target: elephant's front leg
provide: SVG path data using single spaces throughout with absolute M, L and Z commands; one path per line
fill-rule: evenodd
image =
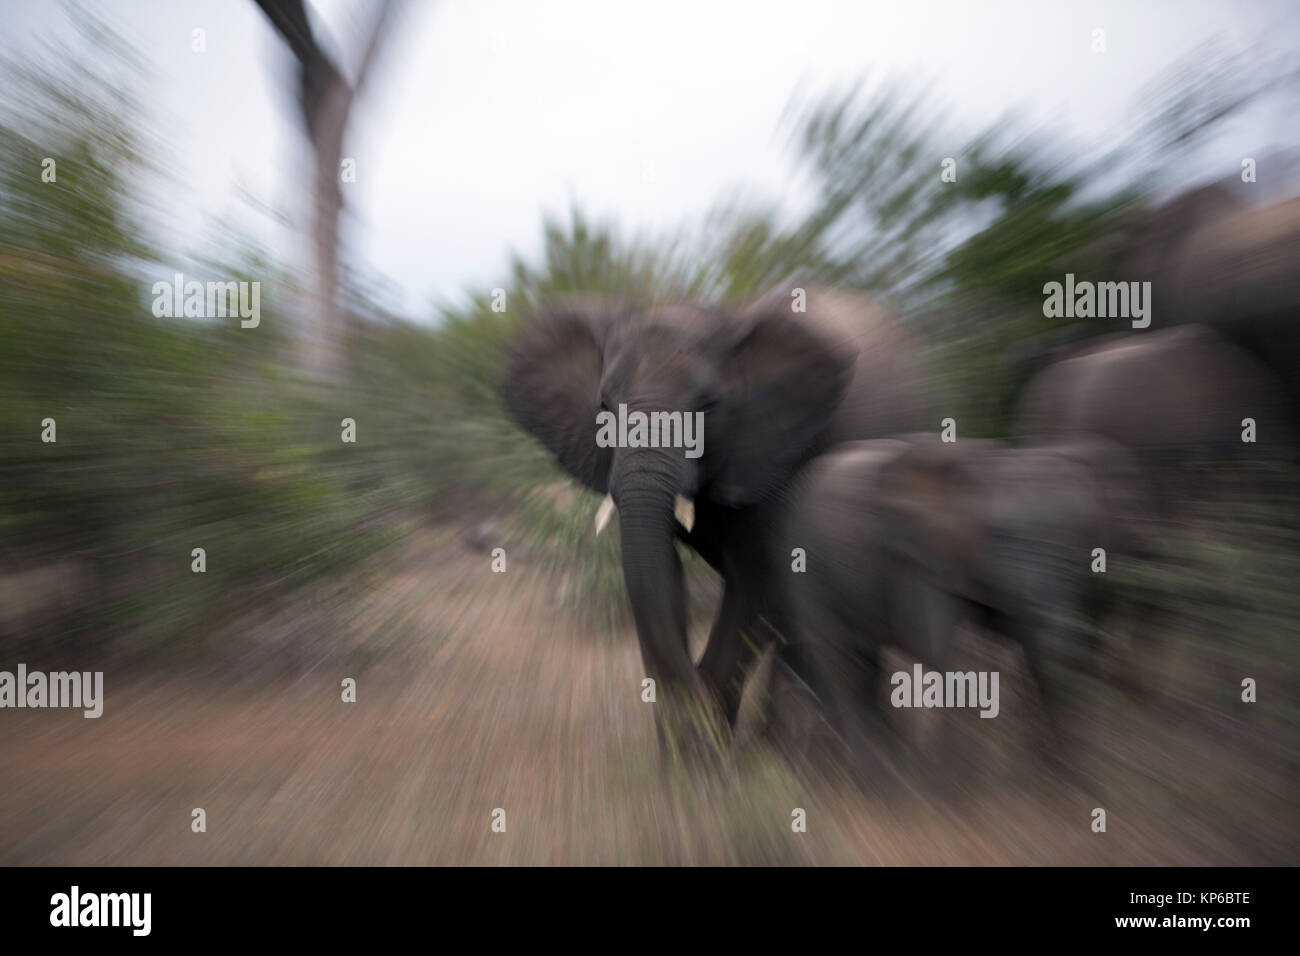
M 645 675 L 654 681 L 655 719 L 660 742 L 666 752 L 699 756 L 719 747 L 725 735 L 724 720 L 718 702 L 694 666 L 688 648 L 685 576 L 670 535 L 657 528 L 657 534 L 646 533 L 641 524 L 652 525 L 632 508 L 624 507 L 623 538 L 624 577 L 639 639 Z
M 723 598 L 698 669 L 706 689 L 718 700 L 728 727 L 734 728 L 743 694 L 745 679 L 750 665 L 761 649 L 755 625 L 758 619 L 757 610 L 753 603 L 744 601 L 740 595 L 740 589 L 733 584 L 726 584 L 724 588 Z

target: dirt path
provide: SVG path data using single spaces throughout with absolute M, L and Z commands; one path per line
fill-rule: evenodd
M 119 680 L 107 672 L 105 716 L 95 721 L 64 711 L 4 711 L 0 722 L 0 864 L 299 864 L 954 863 L 1203 864 L 1296 863 L 1298 852 L 1294 759 L 1241 745 L 1250 728 L 1205 729 L 1154 715 L 1124 725 L 1097 723 L 1079 760 L 1082 783 L 1062 784 L 1025 759 L 1016 741 L 1028 725 L 1023 700 L 1003 704 L 1010 743 L 975 757 L 973 778 L 940 801 L 920 789 L 868 797 L 844 787 L 805 783 L 779 758 L 757 745 L 743 749 L 735 767 L 710 775 L 658 770 L 650 705 L 639 701 L 640 664 L 634 634 L 596 634 L 556 603 L 557 581 L 521 559 L 493 575 L 489 555 L 460 546 L 450 531 L 426 531 L 405 544 L 395 565 L 379 580 L 358 581 L 338 624 L 353 640 L 351 656 L 323 658 L 292 678 Z M 1107 808 L 1108 832 L 1091 832 L 1091 810 Z M 357 703 L 341 702 L 340 682 L 357 678 Z M 792 809 L 807 810 L 807 833 L 791 832 Z M 191 832 L 192 809 L 206 810 L 207 832 Z M 506 833 L 491 830 L 494 809 L 505 809 Z

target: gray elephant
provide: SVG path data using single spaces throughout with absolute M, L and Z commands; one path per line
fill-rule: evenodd
M 1050 678 L 1047 661 L 1075 664 L 1087 634 L 1079 625 L 1101 618 L 1109 595 L 1100 585 L 1099 558 L 1122 559 L 1136 550 L 1128 517 L 1141 508 L 1135 487 L 1137 466 L 1122 448 L 1101 438 L 1086 438 L 1044 447 L 1013 448 L 986 441 L 942 442 L 929 435 L 900 441 L 856 442 L 836 449 L 807 466 L 798 479 L 780 546 L 806 549 L 806 572 L 786 574 L 785 585 L 794 616 L 793 639 L 805 645 L 813 693 L 822 701 L 830 722 L 856 759 L 870 750 L 871 725 L 879 720 L 879 650 L 893 644 L 928 669 L 949 672 L 957 622 L 968 619 L 1021 646 L 1053 729 L 1060 688 Z
M 884 500 L 885 471 L 906 455 L 911 442 L 891 439 L 846 443 L 813 461 L 800 473 L 792 491 L 793 504 L 774 543 L 779 554 L 802 554 L 806 565 L 790 564 L 783 585 L 792 616 L 787 639 L 802 652 L 805 679 L 833 730 L 856 760 L 869 753 L 879 712 L 879 650 L 893 644 L 935 667 L 947 661 L 952 632 L 961 616 L 955 551 L 960 551 L 952 524 L 962 511 L 948 495 L 952 481 L 945 475 L 927 485 L 892 481 L 893 502 Z M 929 508 L 932 490 L 938 491 L 941 507 Z M 783 729 L 777 736 L 804 733 Z M 798 748 L 804 741 L 784 741 Z
M 579 482 L 609 497 L 620 518 L 624 578 L 647 673 L 659 683 L 659 695 L 692 697 L 727 724 L 734 722 L 752 652 L 782 630 L 787 616 L 776 582 L 787 565 L 770 545 L 790 482 L 802 464 L 838 442 L 923 428 L 922 386 L 911 344 L 884 310 L 859 297 L 811 288 L 806 294 L 806 311 L 794 311 L 799 295 L 777 294 L 741 311 L 682 306 L 643 311 L 590 301 L 556 305 L 525 327 L 510 353 L 502 387 L 508 410 Z M 679 539 L 700 553 L 724 580 L 723 600 L 697 671 L 688 653 L 684 580 L 674 541 Z M 702 423 L 699 448 L 633 446 L 631 430 L 622 448 L 598 440 L 598 416 L 675 413 Z
M 1246 351 L 1226 341 L 1207 326 L 1191 325 L 1169 329 L 1106 337 L 1078 349 L 1039 373 L 1023 392 L 1016 429 L 1022 439 L 1032 442 L 1055 441 L 1072 435 L 1093 434 L 1109 438 L 1129 449 L 1141 461 L 1151 485 L 1150 494 L 1166 514 L 1178 497 L 1201 492 L 1192 463 L 1222 460 L 1292 459 L 1295 450 L 1293 426 L 1280 385 L 1268 369 Z
M 1248 190 L 1254 187 L 1242 183 L 1222 182 L 1199 187 L 1182 193 L 1158 205 L 1136 202 L 1110 215 L 1101 237 L 1081 249 L 1073 249 L 1054 261 L 1047 273 L 1056 279 L 1064 272 L 1078 272 L 1082 278 L 1104 281 L 1151 282 L 1153 329 L 1207 320 L 1203 311 L 1190 307 L 1180 280 L 1181 264 L 1188 258 L 1187 243 L 1218 221 L 1247 210 Z M 1098 328 L 1094 320 L 1084 319 L 1055 325 L 1009 345 L 1004 357 L 1011 380 L 1021 385 L 1047 365 L 1096 339 Z
M 1210 325 L 1230 342 L 1245 349 L 1277 376 L 1289 399 L 1291 421 L 1300 423 L 1300 328 L 1294 319 L 1300 306 L 1300 197 L 1260 207 L 1243 201 L 1257 187 L 1228 182 L 1193 190 L 1135 217 L 1132 227 L 1120 231 L 1111 241 L 1115 248 L 1110 258 L 1115 278 L 1152 282 L 1154 328 L 1191 323 Z
M 1209 323 L 1232 343 L 1244 348 L 1275 373 L 1291 401 L 1292 421 L 1300 421 L 1300 330 L 1296 320 L 1300 305 L 1300 197 L 1269 206 L 1235 211 L 1194 232 L 1184 242 L 1169 274 L 1171 284 L 1178 290 L 1183 307 L 1179 319 Z

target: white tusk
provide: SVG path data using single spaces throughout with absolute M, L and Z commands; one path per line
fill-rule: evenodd
M 674 513 L 676 518 L 689 533 L 692 530 L 695 519 L 694 505 L 692 500 L 679 494 L 675 497 L 674 506 Z
M 595 532 L 597 536 L 604 530 L 615 510 L 615 504 L 611 495 L 607 494 L 602 501 L 595 516 Z

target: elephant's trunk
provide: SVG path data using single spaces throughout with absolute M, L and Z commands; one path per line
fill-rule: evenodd
M 690 657 L 687 638 L 686 584 L 675 542 L 678 524 L 690 529 L 695 517 L 686 495 L 695 490 L 695 478 L 677 449 L 624 449 L 616 459 L 609 484 L 618 508 L 624 580 L 638 635 L 646 675 L 655 681 L 656 723 L 661 743 L 673 751 L 702 754 L 701 749 L 717 746 L 726 736 L 719 701 L 709 692 Z
M 675 547 L 674 488 L 638 477 L 631 482 L 622 482 L 617 493 L 624 578 L 641 646 L 643 661 L 650 676 L 660 681 L 690 685 L 696 674 L 688 653 L 685 587 L 681 563 Z

